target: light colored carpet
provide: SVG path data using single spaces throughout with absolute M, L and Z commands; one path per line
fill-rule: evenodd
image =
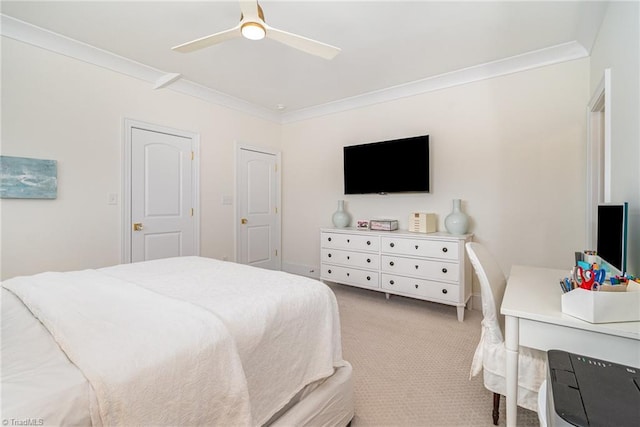
M 491 426 L 492 394 L 484 388 L 481 375 L 469 380 L 469 368 L 480 334 L 481 311 L 466 310 L 464 323 L 457 322 L 456 307 L 393 296 L 387 301 L 382 293 L 347 286 L 330 284 L 336 295 L 340 309 L 344 359 L 352 363 L 356 404 L 352 427 L 388 426 Z M 538 426 L 537 413 L 518 407 L 518 426 Z M 499 425 L 505 425 L 504 396 L 501 400 Z

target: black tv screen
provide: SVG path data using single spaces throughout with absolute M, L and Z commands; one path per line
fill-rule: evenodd
M 345 146 L 343 150 L 344 168 L 344 194 L 394 193 L 399 192 L 429 192 L 430 187 L 429 176 L 429 135 L 414 137 L 349 146 Z

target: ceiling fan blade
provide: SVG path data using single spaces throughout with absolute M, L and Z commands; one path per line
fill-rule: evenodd
M 340 48 L 301 36 L 276 29 L 272 27 L 266 26 L 266 37 L 277 41 L 286 45 L 310 54 L 330 60 L 334 58 L 337 54 L 341 52 Z
M 183 53 L 191 52 L 211 46 L 227 40 L 241 36 L 240 25 L 238 25 L 233 28 L 197 39 L 171 48 L 172 50 Z
M 264 19 L 259 17 L 258 7 L 259 8 L 257 0 L 239 0 L 243 21 L 261 21 Z

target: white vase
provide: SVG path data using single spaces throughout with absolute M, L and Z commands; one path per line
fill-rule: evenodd
M 468 230 L 469 226 L 469 218 L 465 213 L 461 211 L 461 199 L 453 199 L 453 209 L 451 213 L 445 218 L 445 227 L 449 233 L 459 235 L 466 234 Z
M 349 226 L 351 219 L 349 214 L 345 211 L 344 206 L 344 200 L 338 200 L 338 208 L 336 212 L 332 216 L 332 222 L 336 228 L 344 228 Z

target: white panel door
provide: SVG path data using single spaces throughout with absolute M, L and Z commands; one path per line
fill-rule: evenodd
M 132 128 L 131 135 L 131 261 L 135 262 L 170 257 L 196 255 L 194 231 L 192 169 L 193 155 L 192 138 L 168 134 L 144 129 Z
M 237 188 L 239 223 L 238 238 L 238 262 L 264 268 L 279 270 L 281 265 L 280 258 L 280 224 L 278 208 L 279 192 L 279 178 L 278 170 L 279 156 L 274 153 L 268 153 L 241 147 L 238 151 L 238 163 Z

